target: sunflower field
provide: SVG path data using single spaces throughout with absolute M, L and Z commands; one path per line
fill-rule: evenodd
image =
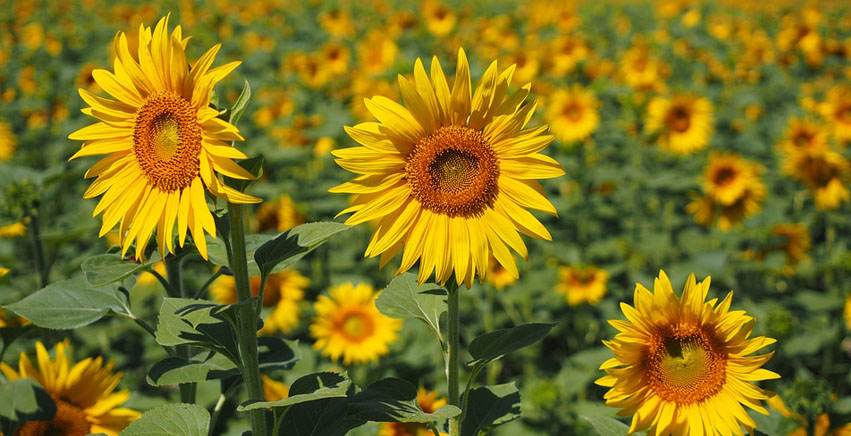
M 282 436 L 677 435 L 851 436 L 851 5 L 845 1 L 675 0 L 646 1 L 264 0 L 64 1 L 6 0 L 0 18 L 0 436 Z

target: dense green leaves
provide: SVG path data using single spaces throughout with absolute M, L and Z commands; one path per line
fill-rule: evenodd
M 235 305 L 220 305 L 204 300 L 165 298 L 161 306 L 156 333 L 157 342 L 164 346 L 191 345 L 202 347 L 223 354 L 234 362 L 239 362 L 237 339 L 234 329 L 235 316 L 234 311 Z
M 345 398 L 351 385 L 351 381 L 343 375 L 331 372 L 324 372 L 305 375 L 296 380 L 290 387 L 288 398 L 270 402 L 262 401 L 249 401 L 239 406 L 238 410 L 243 411 L 247 411 L 265 408 L 275 408 L 291 406 L 297 404 L 305 403 L 332 398 Z
M 468 404 L 461 426 L 461 436 L 477 436 L 482 432 L 511 421 L 520 417 L 520 394 L 514 383 L 480 387 L 469 391 L 469 399 L 461 399 Z
M 206 409 L 200 406 L 192 404 L 169 404 L 151 410 L 143 414 L 141 418 L 132 422 L 119 436 L 207 436 L 209 431 L 210 416 Z
M 447 311 L 445 292 L 439 286 L 429 283 L 418 286 L 416 274 L 406 273 L 393 279 L 383 291 L 376 300 L 376 306 L 381 313 L 389 317 L 400 319 L 418 319 L 426 323 L 436 335 L 440 336 L 440 326 L 439 322 L 441 314 Z
M 15 303 L 6 306 L 6 308 L 29 320 L 39 327 L 54 329 L 72 329 L 87 325 L 98 320 L 112 310 L 119 313 L 126 313 L 126 307 L 127 303 L 125 295 L 119 291 L 115 284 L 102 287 L 92 287 L 83 276 L 54 283 L 38 291 Z
M 594 428 L 599 435 L 600 436 L 622 436 L 627 434 L 629 427 L 623 423 L 613 418 L 605 416 L 583 416 L 582 418 L 588 421 Z
M 461 410 L 454 406 L 445 406 L 440 408 L 432 413 L 426 413 L 419 405 L 417 398 L 417 387 L 407 381 L 396 378 L 387 378 L 375 382 L 362 391 L 354 395 L 350 403 L 350 414 L 355 417 L 370 421 L 387 422 L 415 422 L 420 423 L 441 422 L 460 414 Z
M 467 364 L 471 365 L 482 364 L 498 359 L 507 354 L 540 341 L 555 326 L 552 324 L 546 324 L 535 323 L 522 325 L 511 328 L 498 330 L 486 333 L 474 339 L 469 346 L 469 351 L 474 359 Z
M 317 222 L 300 225 L 282 233 L 256 250 L 254 254 L 255 261 L 263 275 L 267 275 L 277 268 L 284 268 L 294 263 L 325 242 L 332 236 L 343 232 L 351 228 L 341 223 L 331 222 Z
M 81 267 L 86 279 L 91 286 L 96 287 L 100 287 L 112 283 L 118 282 L 126 278 L 139 271 L 146 269 L 160 260 L 159 254 L 155 253 L 149 260 L 143 263 L 138 263 L 130 259 L 123 259 L 119 254 L 104 254 L 90 257 L 83 261 Z
M 23 378 L 8 383 L 0 384 L 0 430 L 12 428 L 18 423 L 33 420 L 48 420 L 53 418 L 56 413 L 56 408 L 53 400 L 50 396 L 34 379 Z

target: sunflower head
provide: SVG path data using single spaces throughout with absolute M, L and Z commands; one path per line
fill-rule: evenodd
M 786 174 L 807 186 L 814 195 L 817 208 L 821 210 L 832 210 L 837 208 L 843 203 L 851 198 L 851 194 L 846 186 L 851 175 L 849 171 L 851 164 L 842 154 L 828 148 L 820 148 L 818 149 L 800 149 L 786 153 L 783 159 L 782 168 Z
M 270 312 L 264 317 L 263 329 L 259 330 L 261 334 L 269 334 L 279 331 L 288 333 L 299 324 L 301 313 L 300 303 L 303 299 L 306 288 L 310 286 L 310 280 L 302 275 L 297 270 L 288 269 L 269 275 L 263 297 L 263 308 L 269 308 Z M 234 278 L 228 275 L 224 275 L 217 278 L 210 287 L 210 294 L 213 301 L 222 304 L 234 304 L 238 302 Z M 261 281 L 260 276 L 254 276 L 249 279 L 253 297 L 259 296 Z
M 422 7 L 422 11 L 427 30 L 432 34 L 438 36 L 444 36 L 450 33 L 454 27 L 457 19 L 455 13 L 445 5 L 436 0 L 428 0 L 423 2 Z
M 688 154 L 701 150 L 707 146 L 713 130 L 712 104 L 707 98 L 689 94 L 678 94 L 669 98 L 661 97 L 655 97 L 648 103 L 645 129 L 650 133 L 659 134 L 658 140 L 660 147 L 668 151 L 680 154 Z
M 556 91 L 549 102 L 549 108 L 546 114 L 555 135 L 562 143 L 569 144 L 586 139 L 596 130 L 599 123 L 598 109 L 600 104 L 592 91 L 585 89 L 578 85 L 574 85 L 570 88 Z
M 189 38 L 183 36 L 181 26 L 168 32 L 168 17 L 163 17 L 153 29 L 140 25 L 138 50 L 131 53 L 126 35 L 120 31 L 114 41 L 114 72 L 98 69 L 92 71 L 92 77 L 113 99 L 99 97 L 80 87 L 79 94 L 89 106 L 81 111 L 101 121 L 70 134 L 68 138 L 84 141 L 82 147 L 71 159 L 95 155 L 107 155 L 89 169 L 85 178 L 98 177 L 84 194 L 85 199 L 102 195 L 93 215 L 103 214 L 102 237 L 118 224 L 123 256 L 132 244 L 136 242 L 136 258 L 140 260 L 155 229 L 161 254 L 172 253 L 175 226 L 182 246 L 188 229 L 202 257 L 207 257 L 205 233 L 215 235 L 215 222 L 207 204 L 205 191 L 229 202 L 253 203 L 261 200 L 241 193 L 223 183 L 220 174 L 239 179 L 253 179 L 252 175 L 234 162 L 233 158 L 244 159 L 245 155 L 230 145 L 232 141 L 243 140 L 236 127 L 218 118 L 218 111 L 209 106 L 211 92 L 214 86 L 241 63 L 234 62 L 215 68 L 210 68 L 221 45 L 215 45 L 190 66 L 185 51 Z
M 607 290 L 606 286 L 609 275 L 606 271 L 592 266 L 583 267 L 577 266 L 564 266 L 559 268 L 559 280 L 555 290 L 563 294 L 567 302 L 571 306 L 576 306 L 586 302 L 592 305 L 596 305 L 604 296 Z
M 740 223 L 744 218 L 754 215 L 759 212 L 762 203 L 766 195 L 766 189 L 760 179 L 760 175 L 763 171 L 763 167 L 753 162 L 744 159 L 734 154 L 712 153 L 708 164 L 704 172 L 703 186 L 705 195 L 696 197 L 687 207 L 687 211 L 694 215 L 697 222 L 705 226 L 710 226 L 717 219 L 719 228 L 725 231 Z
M 333 151 L 339 165 L 359 176 L 330 190 L 351 195 L 352 206 L 340 213 L 354 213 L 345 224 L 374 223 L 376 230 L 366 252 L 367 256 L 381 256 L 382 267 L 404 249 L 398 274 L 407 271 L 419 260 L 419 282 L 424 282 L 434 273 L 437 282 L 444 283 L 455 273 L 456 282 L 470 286 L 477 273 L 482 280 L 486 274 L 491 255 L 515 277 L 519 275 L 510 248 L 526 258 L 527 249 L 518 232 L 551 241 L 550 233 L 526 208 L 535 209 L 556 215 L 555 209 L 545 196 L 543 188 L 535 179 L 558 177 L 564 173 L 559 163 L 540 152 L 551 142 L 553 136 L 545 135 L 547 127 L 525 128 L 535 108 L 535 103 L 523 103 L 531 88 L 529 83 L 512 94 L 508 90 L 516 69 L 514 65 L 500 72 L 495 61 L 487 69 L 478 87 L 473 92 L 466 55 L 460 49 L 454 82 L 451 89 L 437 58 L 433 58 L 429 76 L 420 60 L 415 61 L 413 81 L 399 75 L 398 82 L 406 107 L 382 96 L 364 100 L 365 106 L 379 120 L 346 128 L 346 133 L 362 146 Z
M 17 140 L 11 127 L 6 121 L 0 119 L 0 162 L 8 160 L 13 156 L 17 148 Z
M 301 207 L 295 203 L 289 195 L 285 194 L 280 196 L 274 201 L 265 203 L 259 207 L 256 213 L 256 228 L 258 232 L 269 230 L 280 232 L 286 231 L 305 222 L 305 215 Z
M 730 311 L 732 291 L 719 303 L 717 299 L 707 300 L 710 278 L 698 283 L 691 274 L 680 297 L 675 294 L 665 273 L 660 271 L 652 292 L 637 283 L 634 298 L 634 307 L 622 302 L 620 307 L 628 320 L 609 320 L 610 324 L 619 332 L 612 340 L 603 342 L 616 355 L 599 367 L 608 374 L 597 380 L 597 384 L 610 388 L 605 397 L 607 406 L 621 408 L 622 415 L 633 414 L 629 434 L 648 429 L 651 434 L 663 435 L 712 434 L 743 434 L 741 426 L 751 432 L 757 425 L 744 410 L 743 405 L 763 414 L 769 414 L 760 403 L 774 394 L 754 386 L 751 382 L 779 378 L 776 373 L 761 368 L 772 356 L 774 352 L 749 356 L 776 341 L 765 337 L 750 337 L 756 321 L 742 311 Z
M 265 374 L 261 374 L 262 385 L 263 389 L 264 399 L 269 402 L 276 401 L 289 397 L 289 387 L 284 383 L 273 379 Z
M 113 372 L 114 362 L 104 363 L 102 358 L 90 358 L 74 363 L 68 341 L 56 344 L 53 358 L 41 342 L 36 343 L 37 367 L 24 352 L 20 356 L 17 370 L 4 363 L 0 363 L 0 370 L 9 381 L 25 378 L 33 379 L 43 387 L 56 403 L 57 413 L 51 421 L 28 421 L 17 431 L 16 436 L 42 436 L 58 434 L 69 436 L 84 436 L 90 434 L 104 433 L 108 436 L 117 436 L 128 424 L 141 416 L 137 411 L 117 407 L 129 399 L 129 391 L 115 391 L 123 374 Z
M 835 138 L 841 142 L 846 142 L 851 141 L 851 87 L 844 85 L 838 85 L 827 91 L 827 99 L 821 106 L 821 111 L 822 115 L 829 123 L 833 131 Z
M 827 137 L 827 131 L 823 125 L 811 118 L 793 118 L 790 119 L 783 141 L 780 144 L 781 151 L 788 153 L 808 149 L 822 149 L 828 146 Z
M 400 320 L 387 317 L 379 312 L 375 305 L 375 300 L 379 294 L 370 285 L 347 283 L 329 288 L 328 296 L 320 295 L 314 306 L 316 314 L 310 327 L 311 336 L 316 339 L 314 347 L 333 360 L 342 359 L 344 365 L 359 364 L 377 361 L 379 357 L 389 353 L 388 345 L 396 340 L 402 325 Z

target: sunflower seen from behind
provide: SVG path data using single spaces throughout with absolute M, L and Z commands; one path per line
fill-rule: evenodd
M 705 148 L 709 143 L 713 130 L 712 103 L 706 98 L 691 94 L 677 94 L 670 97 L 655 97 L 648 103 L 645 129 L 648 133 L 658 135 L 658 145 L 664 150 L 678 154 L 690 154 Z
M 562 89 L 555 92 L 550 99 L 546 116 L 554 135 L 564 144 L 569 144 L 587 139 L 597 128 L 600 122 L 598 111 L 600 104 L 592 91 L 585 89 L 577 84 L 567 89 Z
M 379 357 L 389 353 L 389 345 L 397 340 L 402 324 L 401 320 L 390 318 L 380 313 L 375 305 L 375 300 L 381 292 L 374 291 L 373 287 L 363 283 L 356 285 L 349 282 L 329 288 L 328 295 L 320 295 L 314 305 L 316 314 L 310 326 L 310 334 L 315 339 L 314 348 L 320 350 L 322 355 L 327 356 L 334 361 L 342 359 L 344 365 L 363 364 L 377 361 Z
M 100 120 L 69 135 L 70 139 L 84 141 L 82 148 L 69 159 L 100 155 L 106 155 L 90 167 L 84 177 L 96 179 L 84 193 L 84 199 L 102 196 L 94 211 L 94 215 L 104 214 L 99 237 L 118 225 L 123 257 L 135 241 L 136 247 L 135 259 L 141 259 L 155 230 L 159 249 L 163 255 L 174 252 L 174 233 L 178 235 L 179 246 L 183 246 L 188 231 L 202 256 L 207 257 L 205 234 L 216 235 L 215 221 L 207 205 L 206 192 L 233 203 L 257 203 L 259 199 L 242 193 L 224 184 L 221 175 L 239 179 L 253 179 L 252 175 L 235 163 L 233 159 L 245 159 L 245 155 L 229 143 L 243 140 L 236 127 L 218 118 L 218 110 L 209 107 L 212 88 L 239 65 L 238 61 L 210 68 L 221 44 L 213 46 L 192 64 L 187 60 L 185 50 L 189 39 L 178 25 L 169 35 L 167 17 L 163 17 L 153 29 L 140 24 L 138 52 L 130 52 L 127 36 L 121 31 L 114 40 L 114 72 L 98 69 L 92 72 L 93 78 L 113 99 L 99 97 L 81 88 L 78 93 L 89 106 L 81 111 Z
M 553 139 L 545 126 L 526 128 L 536 106 L 534 102 L 524 102 L 530 90 L 530 83 L 509 94 L 509 87 L 516 67 L 511 66 L 500 72 L 495 61 L 486 70 L 479 85 L 473 90 L 466 56 L 462 48 L 459 52 L 455 79 L 451 89 L 437 58 L 432 60 L 429 76 L 420 60 L 416 61 L 412 81 L 400 75 L 398 81 L 405 106 L 381 96 L 365 100 L 366 106 L 378 120 L 346 128 L 347 134 L 362 146 L 333 151 L 337 164 L 359 176 L 334 188 L 330 192 L 351 194 L 351 206 L 340 213 L 352 213 L 345 224 L 374 223 L 375 231 L 365 253 L 369 257 L 379 256 L 382 267 L 397 255 L 402 254 L 398 274 L 408 270 L 419 260 L 419 283 L 425 282 L 434 273 L 435 281 L 444 284 L 454 273 L 456 281 L 470 287 L 477 272 L 481 280 L 486 275 L 491 254 L 516 278 L 519 274 L 511 250 L 527 258 L 527 248 L 519 233 L 551 241 L 550 234 L 540 221 L 526 209 L 533 209 L 557 215 L 538 179 L 559 177 L 565 173 L 557 161 L 541 153 Z
M 756 425 L 743 406 L 768 415 L 761 403 L 775 394 L 755 386 L 753 382 L 780 378 L 778 374 L 761 367 L 773 356 L 773 352 L 751 355 L 774 343 L 775 339 L 751 336 L 756 320 L 742 311 L 731 311 L 732 290 L 720 302 L 716 297 L 707 301 L 710 279 L 697 283 L 694 275 L 690 275 L 681 296 L 676 295 L 666 274 L 661 270 L 652 292 L 637 283 L 634 295 L 634 307 L 621 302 L 621 308 L 627 320 L 609 320 L 610 324 L 619 332 L 612 340 L 603 342 L 616 355 L 600 366 L 608 374 L 597 380 L 596 384 L 610 388 L 604 397 L 608 406 L 620 408 L 619 416 L 632 415 L 629 434 L 647 430 L 649 435 L 744 435 L 746 431 L 752 433 Z
M 0 363 L 0 370 L 9 382 L 24 378 L 30 378 L 39 383 L 53 399 L 57 410 L 55 417 L 49 421 L 26 421 L 17 431 L 14 436 L 83 436 L 102 433 L 108 436 L 116 436 L 133 421 L 142 415 L 134 410 L 118 407 L 129 399 L 131 393 L 126 390 L 115 391 L 123 374 L 114 371 L 114 362 L 104 363 L 102 357 L 88 358 L 75 363 L 71 355 L 71 349 L 67 342 L 59 342 L 54 348 L 52 358 L 41 342 L 36 343 L 36 366 L 25 353 L 21 353 L 17 370 L 5 363 Z

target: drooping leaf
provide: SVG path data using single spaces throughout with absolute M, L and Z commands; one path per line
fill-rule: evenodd
M 305 375 L 299 378 L 290 386 L 289 393 L 289 397 L 279 400 L 270 402 L 251 400 L 244 403 L 238 407 L 237 411 L 248 411 L 258 409 L 263 409 L 285 407 L 303 403 L 332 398 L 346 398 L 348 389 L 351 385 L 351 381 L 342 374 L 330 372 L 322 372 Z
M 119 436 L 207 436 L 209 431 L 210 416 L 206 409 L 200 406 L 192 404 L 167 404 L 144 413 L 141 418 L 133 422 L 121 432 Z
M 414 422 L 419 423 L 442 422 L 461 413 L 460 408 L 453 406 L 444 406 L 431 413 L 424 412 L 417 401 L 417 387 L 404 380 L 396 378 L 386 378 L 375 382 L 362 391 L 354 395 L 350 401 L 349 412 L 351 416 L 369 421 L 382 422 Z
M 52 398 L 35 380 L 28 378 L 22 378 L 17 380 L 0 385 L 0 429 L 12 428 L 19 423 L 35 420 L 50 420 L 56 415 L 56 407 Z
M 112 283 L 118 282 L 160 261 L 160 255 L 155 252 L 148 261 L 139 264 L 131 259 L 122 259 L 120 255 L 116 254 L 105 254 L 93 256 L 86 259 L 82 262 L 81 268 L 89 284 L 93 287 L 100 287 Z
M 621 436 L 628 433 L 629 427 L 625 424 L 613 418 L 605 416 L 582 416 L 582 418 L 589 422 L 594 428 L 600 436 Z
M 156 334 L 156 339 L 159 344 L 164 346 L 191 345 L 203 347 L 224 355 L 234 362 L 238 362 L 238 339 L 233 327 L 235 316 L 235 309 L 237 305 L 220 305 L 209 301 L 177 298 L 164 298 L 160 311 Z
M 521 325 L 511 328 L 498 330 L 486 333 L 475 338 L 470 344 L 468 349 L 473 358 L 467 365 L 483 364 L 500 358 L 505 355 L 535 343 L 543 339 L 555 325 L 552 324 L 533 323 Z
M 158 386 L 200 382 L 218 379 L 239 374 L 237 366 L 226 357 L 215 352 L 211 357 L 202 361 L 188 361 L 184 358 L 173 356 L 163 359 L 152 366 L 147 377 L 148 383 L 154 386 Z
M 294 263 L 325 242 L 332 236 L 347 231 L 351 227 L 335 222 L 314 222 L 300 225 L 280 234 L 257 249 L 253 255 L 262 275 L 267 275 L 277 269 L 282 269 Z
M 468 407 L 461 425 L 461 436 L 477 436 L 483 431 L 487 431 L 497 426 L 511 421 L 520 417 L 520 395 L 514 383 L 486 386 L 474 389 L 469 392 Z
M 435 334 L 439 336 L 439 321 L 441 314 L 448 310 L 444 291 L 438 286 L 434 284 L 418 285 L 416 274 L 406 273 L 393 279 L 381 293 L 376 300 L 376 306 L 381 313 L 389 317 L 400 319 L 419 319 L 428 325 Z
M 37 326 L 52 329 L 72 329 L 87 325 L 100 319 L 111 310 L 120 313 L 126 312 L 126 296 L 118 290 L 117 285 L 113 284 L 96 288 L 91 286 L 84 277 L 80 276 L 75 278 L 53 283 L 15 303 L 5 307 L 16 314 L 29 320 Z

